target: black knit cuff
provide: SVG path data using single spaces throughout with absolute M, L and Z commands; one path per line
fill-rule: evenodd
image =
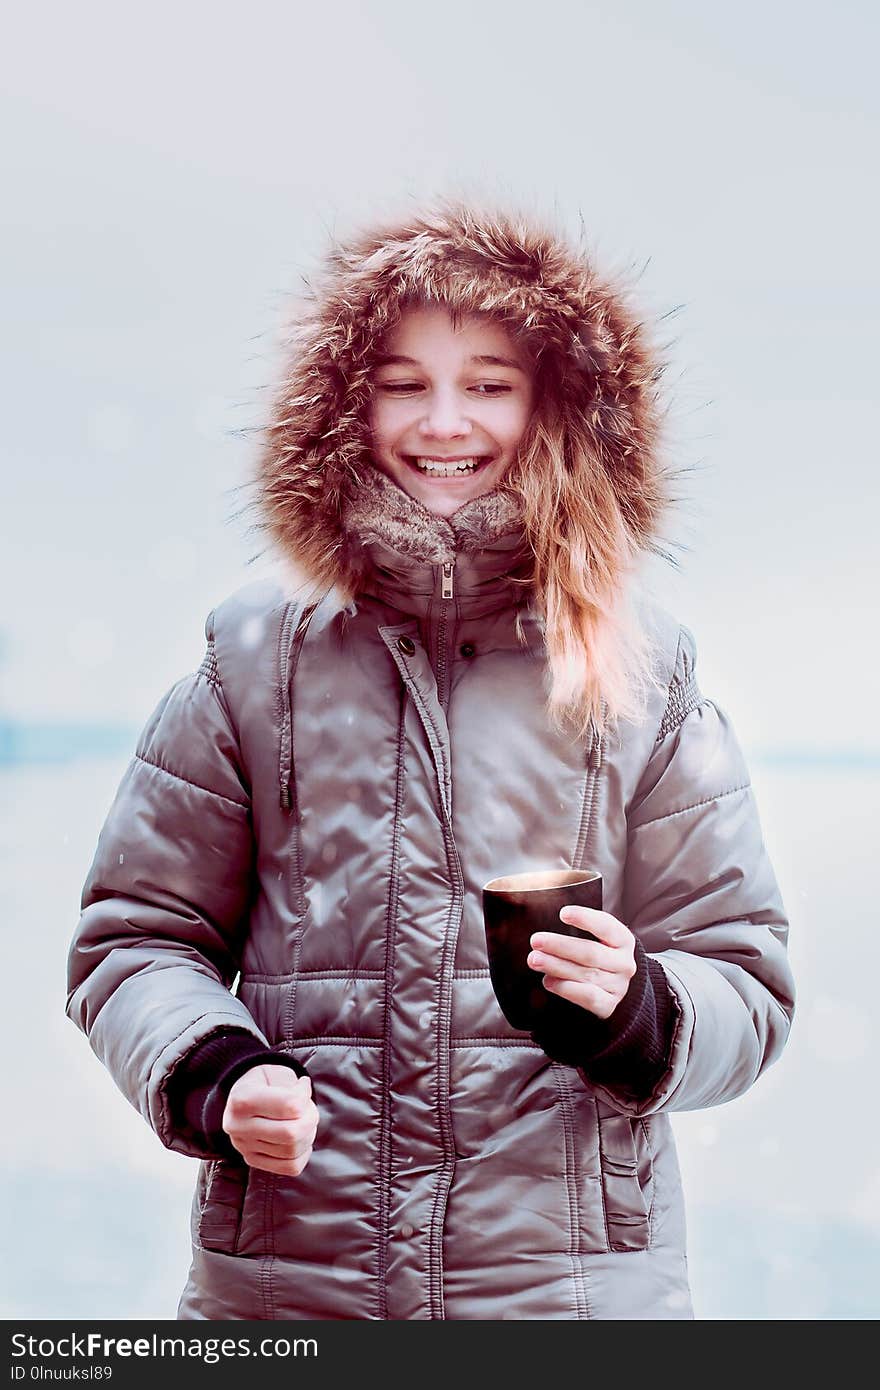
M 241 1156 L 221 1126 L 229 1092 L 236 1081 L 256 1064 L 288 1065 L 299 1076 L 308 1075 L 304 1066 L 288 1054 L 264 1047 L 248 1030 L 231 1028 L 218 1031 L 199 1043 L 179 1062 L 168 1082 L 167 1095 L 172 1117 L 177 1126 L 194 1135 L 203 1147 L 228 1158 L 243 1162 Z
M 541 1021 L 532 1032 L 532 1037 L 551 1058 L 579 1068 L 595 1083 L 612 1088 L 619 1087 L 633 1100 L 647 1099 L 666 1070 L 678 1011 L 676 1002 L 661 965 L 646 954 L 640 943 L 635 941 L 636 972 L 625 995 L 608 1019 L 601 1019 L 571 1003 L 554 997 L 554 1003 L 570 1005 L 564 1010 L 557 1008 L 553 1016 Z

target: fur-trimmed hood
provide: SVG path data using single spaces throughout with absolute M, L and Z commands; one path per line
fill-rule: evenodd
M 363 519 L 362 491 L 373 466 L 367 424 L 373 363 L 382 341 L 407 303 L 441 303 L 459 312 L 492 314 L 520 339 L 535 364 L 537 413 L 543 408 L 580 446 L 571 455 L 605 472 L 631 552 L 658 550 L 659 525 L 669 499 L 668 470 L 660 463 L 658 386 L 663 368 L 624 290 L 599 274 L 586 253 L 532 215 L 442 200 L 411 217 L 373 227 L 333 246 L 298 310 L 285 345 L 284 369 L 265 430 L 256 481 L 261 526 L 286 560 L 308 579 L 352 595 L 364 577 L 365 551 L 352 543 L 352 517 Z M 449 540 L 456 528 L 431 516 L 419 503 L 407 498 L 402 524 L 414 523 L 428 538 L 428 551 Z M 508 531 L 511 524 L 509 498 L 499 506 Z

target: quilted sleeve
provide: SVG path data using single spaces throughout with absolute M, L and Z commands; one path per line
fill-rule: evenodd
M 181 680 L 163 697 L 144 728 L 104 824 L 82 893 L 82 913 L 69 950 L 67 1015 L 86 1034 L 93 1049 L 131 1104 L 141 1113 L 167 1147 L 202 1158 L 209 1155 L 173 1126 L 165 1088 L 176 1063 L 195 1045 L 222 1027 L 245 1028 L 260 1045 L 269 1045 L 248 1012 L 230 990 L 237 972 L 253 885 L 254 851 L 248 780 L 216 664 L 212 613 L 206 622 L 207 654 L 199 671 Z
M 629 808 L 623 918 L 652 958 L 662 966 L 679 1007 L 669 1064 L 649 1098 L 637 1102 L 609 1088 L 605 1098 L 627 1113 L 694 1109 L 718 1104 L 743 1094 L 782 1052 L 794 1012 L 794 984 L 787 953 L 788 921 L 764 839 L 748 770 L 730 720 L 720 707 L 703 697 L 696 682 L 694 638 L 682 627 L 669 698 L 656 741 Z

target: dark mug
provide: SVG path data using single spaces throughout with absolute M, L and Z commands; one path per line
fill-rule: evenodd
M 576 1005 L 545 990 L 539 973 L 531 969 L 526 962 L 531 949 L 530 938 L 538 930 L 594 940 L 594 936 L 560 920 L 559 913 L 563 907 L 573 905 L 602 910 L 602 876 L 596 870 L 552 870 L 521 873 L 495 878 L 482 888 L 484 924 L 491 982 L 503 1013 L 513 1027 L 526 1030 L 570 1024 L 584 1014 Z

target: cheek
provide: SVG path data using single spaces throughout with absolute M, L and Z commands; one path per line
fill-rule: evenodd
M 378 448 L 384 447 L 393 441 L 405 424 L 400 417 L 401 413 L 395 402 L 388 402 L 378 401 L 371 407 L 368 417 L 368 424 L 373 445 Z
M 378 451 L 382 449 L 387 435 L 387 426 L 382 409 L 373 407 L 368 414 L 367 420 L 370 442 L 374 450 Z
M 514 408 L 512 408 L 504 423 L 504 439 L 508 446 L 514 446 L 518 444 L 525 432 L 529 422 L 531 412 L 528 404 L 519 404 Z

